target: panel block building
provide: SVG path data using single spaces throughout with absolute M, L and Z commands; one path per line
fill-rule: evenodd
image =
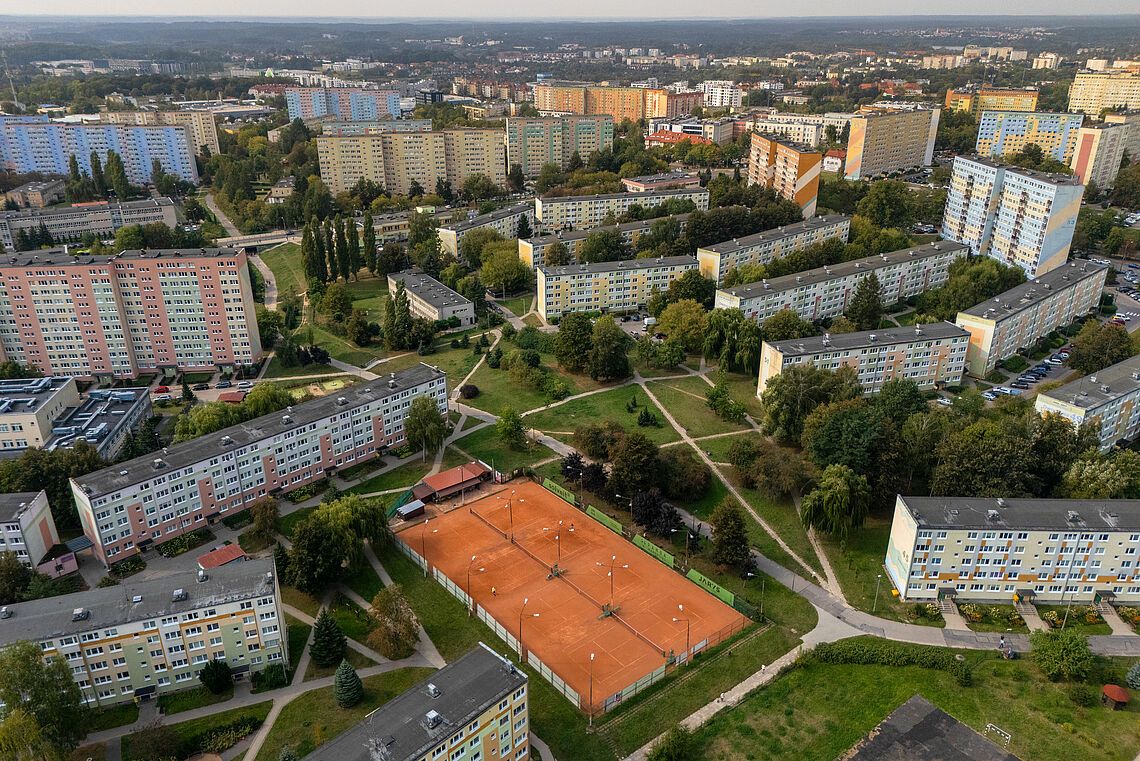
M 1140 430 L 1140 356 L 1136 356 L 1037 396 L 1035 410 L 1042 414 L 1050 413 L 1061 415 L 1078 427 L 1095 421 L 1100 427 L 1100 451 L 1107 451 L 1120 442 L 1133 442 Z
M 86 706 L 96 708 L 142 700 L 198 685 L 198 673 L 210 659 L 226 660 L 236 678 L 242 679 L 273 664 L 288 662 L 288 646 L 273 558 L 263 558 L 213 569 L 206 575 L 184 570 L 152 579 L 127 578 L 120 585 L 10 605 L 0 630 L 0 649 L 21 640 L 39 644 L 45 658 L 62 658 L 70 668 Z
M 884 383 L 893 380 L 911 380 L 924 390 L 960 383 L 964 373 L 969 333 L 949 321 L 905 327 L 803 338 L 762 344 L 757 396 L 762 395 L 769 381 L 787 368 L 799 364 L 809 364 L 821 369 L 836 370 L 842 367 L 854 368 L 865 394 L 877 393 Z
M 637 205 L 643 208 L 652 208 L 672 199 L 692 201 L 698 210 L 707 211 L 709 206 L 709 191 L 703 188 L 683 188 L 679 189 L 626 193 L 540 198 L 535 198 L 535 219 L 549 230 L 584 229 L 599 226 L 608 215 L 617 217 L 627 212 L 631 206 Z
M 615 231 L 620 234 L 625 244 L 633 248 L 642 236 L 651 231 L 657 223 L 663 222 L 676 223 L 682 233 L 689 217 L 688 213 L 637 221 L 610 226 L 597 227 L 590 230 L 571 231 L 519 240 L 519 258 L 532 269 L 545 264 L 546 251 L 556 243 L 561 243 L 573 259 L 578 260 L 584 243 L 591 234 L 598 232 Z
M 1031 346 L 1040 338 L 1090 312 L 1098 306 L 1109 267 L 1089 261 L 1075 260 L 1015 287 L 994 298 L 958 313 L 955 323 L 970 332 L 971 339 L 967 357 L 967 371 L 972 377 L 982 378 L 995 368 L 997 363 Z
M 902 600 L 927 601 L 949 594 L 962 601 L 1011 601 L 1015 595 L 1036 602 L 1060 605 L 1068 601 L 1090 604 L 1101 594 L 1126 604 L 1140 603 L 1140 571 L 1136 561 L 1140 546 L 1140 500 L 1093 500 L 898 496 L 885 561 L 887 572 Z
M 836 239 L 846 242 L 850 228 L 850 218 L 843 215 L 826 215 L 754 234 L 746 237 L 698 248 L 696 253 L 702 275 L 713 280 L 719 285 L 729 271 L 745 265 L 766 263 L 795 251 L 820 242 Z
M 1007 265 L 1021 267 L 1029 277 L 1036 277 L 1064 264 L 1068 256 L 1084 189 L 1078 178 L 1043 173 L 1002 165 L 990 161 L 957 156 L 955 161 L 944 213 L 942 234 L 945 238 L 967 244 L 973 254 L 989 256 Z
M 751 136 L 751 145 L 748 167 L 748 184 L 761 186 L 771 189 L 782 197 L 797 203 L 805 220 L 814 216 L 817 203 L 820 173 L 822 168 L 822 154 L 808 147 L 769 135 L 753 132 Z
M 0 243 L 6 251 L 15 251 L 22 231 L 27 234 L 44 226 L 50 233 L 57 243 L 81 241 L 86 235 L 111 236 L 121 227 L 133 225 L 143 225 L 160 222 L 173 229 L 178 223 L 175 205 L 169 197 L 118 203 L 96 202 L 63 207 L 0 212 Z
M 540 118 L 512 117 L 507 119 L 506 130 L 507 162 L 508 168 L 519 165 L 525 177 L 537 177 L 543 165 L 553 163 L 564 169 L 570 165 L 572 157 L 577 154 L 583 162 L 594 152 L 613 146 L 613 118 L 608 115 L 591 116 L 571 116 Z
M 1077 73 L 1069 91 L 1069 111 L 1080 112 L 1094 116 L 1107 109 L 1115 111 L 1140 109 L 1140 70 L 1098 71 L 1082 71 Z
M 881 110 L 857 114 L 851 118 L 844 177 L 850 180 L 869 178 L 915 167 L 931 165 L 940 112 L 940 108 L 905 110 Z
M 976 117 L 986 111 L 1008 111 L 1031 112 L 1036 110 L 1040 91 L 1033 89 L 1018 89 L 983 87 L 957 90 L 951 89 L 947 91 L 945 106 L 947 110 L 968 112 Z
M 981 157 L 997 157 L 1021 152 L 1028 144 L 1034 144 L 1041 148 L 1045 155 L 1066 164 L 1071 160 L 1078 133 L 1084 120 L 1084 114 L 1035 112 L 983 111 L 980 118 L 975 150 Z
M 653 293 L 658 290 L 664 292 L 674 280 L 697 268 L 696 260 L 690 256 L 674 256 L 555 267 L 543 266 L 536 267 L 537 281 L 538 311 L 545 321 L 556 320 L 568 312 L 631 311 L 644 307 Z
M 203 154 L 206 150 L 211 155 L 217 155 L 221 153 L 214 116 L 210 111 L 201 111 L 178 110 L 179 111 L 112 111 L 101 114 L 100 119 L 103 123 L 125 125 L 182 125 L 188 128 L 196 153 Z
M 299 118 L 305 120 L 328 116 L 350 121 L 378 120 L 387 117 L 397 119 L 401 116 L 400 92 L 349 87 L 290 87 L 285 89 L 285 98 L 290 120 Z
M 492 212 L 442 226 L 437 231 L 442 251 L 453 256 L 458 256 L 460 244 L 465 236 L 476 229 L 487 228 L 494 230 L 505 239 L 517 238 L 520 220 L 524 218 L 533 232 L 535 225 L 535 212 L 533 202 L 527 202 L 496 210 Z
M 458 328 L 465 328 L 474 325 L 476 320 L 474 305 L 472 302 L 455 291 L 417 268 L 395 273 L 389 273 L 387 277 L 389 293 L 395 294 L 399 284 L 403 283 L 408 299 L 410 312 L 414 316 L 433 321 L 446 321 L 453 317 L 460 321 Z
M 0 552 L 12 552 L 24 566 L 36 569 L 46 561 L 48 553 L 59 543 L 59 535 L 55 525 L 46 493 L 42 490 L 38 492 L 10 493 L 0 494 Z M 74 556 L 69 561 L 73 566 Z
M 1070 165 L 1080 182 L 1087 186 L 1091 182 L 1102 190 L 1113 187 L 1117 175 L 1120 169 L 1128 141 L 1128 126 L 1123 124 L 1104 123 L 1082 127 L 1078 133 L 1076 145 Z
M 85 534 L 93 541 L 96 557 L 106 565 L 248 508 L 255 500 L 284 493 L 323 478 L 336 469 L 363 462 L 405 442 L 404 422 L 414 397 L 426 395 L 438 404 L 441 414 L 448 413 L 445 374 L 423 363 L 383 379 L 364 381 L 341 390 L 338 395 L 319 398 L 166 449 L 161 455 L 140 457 L 71 480 L 72 489 Z

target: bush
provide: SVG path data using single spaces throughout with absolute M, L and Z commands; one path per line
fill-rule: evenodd
M 175 557 L 210 541 L 216 537 L 208 528 L 201 528 L 192 532 L 175 537 L 156 546 L 156 551 L 165 557 Z
M 228 662 L 222 659 L 210 659 L 199 672 L 198 677 L 203 686 L 213 694 L 218 695 L 232 688 L 233 684 L 232 672 Z
M 1030 638 L 1033 658 L 1045 675 L 1052 681 L 1066 680 L 1077 681 L 1085 679 L 1093 667 L 1094 661 L 1087 638 L 1071 630 L 1038 631 L 1031 633 Z
M 142 557 L 137 555 L 114 564 L 109 569 L 109 573 L 117 579 L 123 579 L 145 570 L 146 564 Z
M 185 758 L 200 753 L 221 753 L 236 744 L 243 738 L 257 730 L 263 722 L 255 717 L 245 717 L 219 726 L 214 727 L 182 739 L 178 747 L 178 758 Z
M 1130 689 L 1140 690 L 1140 661 L 1129 668 L 1126 677 L 1126 683 Z
M 1068 690 L 1068 695 L 1071 701 L 1078 706 L 1087 708 L 1095 706 L 1098 701 L 1097 691 L 1091 686 L 1087 684 L 1072 684 Z
M 99 588 L 104 588 L 118 585 L 120 583 L 119 579 L 110 575 L 103 578 L 95 585 Z
M 472 384 L 464 384 L 459 389 L 460 396 L 465 399 L 471 399 L 475 398 L 479 395 L 480 391 L 478 387 Z
M 946 649 L 931 646 L 902 644 L 879 640 L 865 640 L 859 639 L 820 644 L 806 656 L 821 663 L 899 666 L 913 666 L 944 671 L 950 674 L 961 687 L 972 685 L 972 671 L 967 663 L 955 659 L 953 653 Z
M 262 671 L 254 672 L 251 677 L 251 681 L 254 691 L 258 692 L 268 690 L 275 689 L 286 686 L 288 682 L 285 667 L 281 664 L 275 663 L 270 665 Z

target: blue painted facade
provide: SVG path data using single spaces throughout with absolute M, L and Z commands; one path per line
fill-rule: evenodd
M 399 92 L 392 91 L 368 90 L 355 88 L 290 88 L 284 93 L 290 119 L 310 119 L 328 116 L 350 121 L 363 121 L 387 118 L 398 119 L 401 115 Z

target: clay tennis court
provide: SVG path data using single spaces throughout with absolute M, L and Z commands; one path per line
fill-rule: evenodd
M 747 626 L 747 618 L 534 482 L 523 481 L 434 519 L 425 527 L 402 531 L 400 539 L 442 572 L 477 602 L 516 638 L 522 623 L 522 644 L 580 695 L 582 708 L 599 704 L 664 665 L 668 654 L 684 655 L 687 648 L 685 620 L 674 622 L 672 618 L 689 619 L 688 650 L 695 653 L 705 641 L 716 643 Z M 615 565 L 613 573 L 613 616 L 602 616 L 611 601 L 610 563 Z M 591 688 L 590 654 L 595 653 Z M 561 575 L 550 575 L 557 562 Z

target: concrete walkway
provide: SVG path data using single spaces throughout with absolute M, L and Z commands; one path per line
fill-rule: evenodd
M 207 191 L 203 195 L 204 203 L 213 214 L 218 222 L 230 237 L 239 237 L 243 234 L 221 210 L 217 205 L 211 192 Z
M 264 303 L 267 310 L 275 311 L 277 306 L 278 294 L 277 286 L 273 272 L 263 260 L 260 255 L 254 255 L 248 258 L 254 265 L 262 276 L 265 283 L 265 294 Z M 269 363 L 266 361 L 265 366 L 267 367 Z

